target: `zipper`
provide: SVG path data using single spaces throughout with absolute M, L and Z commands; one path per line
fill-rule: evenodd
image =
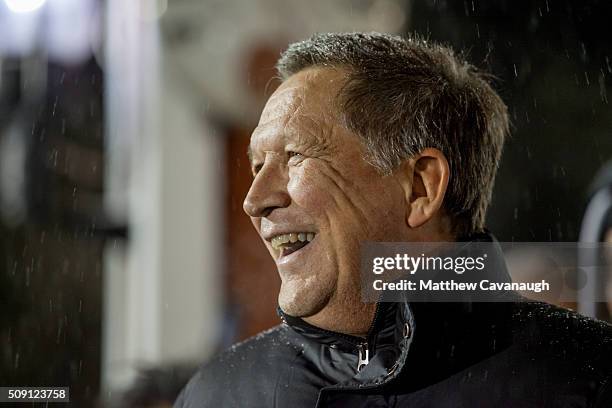
M 335 332 L 310 325 L 306 322 L 302 321 L 302 324 L 309 326 L 313 329 L 320 332 L 325 333 L 331 336 L 342 338 L 349 343 L 355 346 L 358 356 L 357 372 L 361 371 L 369 362 L 371 349 L 370 346 L 373 342 L 375 329 L 382 313 L 381 308 L 381 301 L 377 302 L 374 316 L 367 333 L 365 342 L 363 338 L 342 333 Z M 285 323 L 287 322 L 284 316 L 281 316 L 281 320 Z
M 383 381 L 379 381 L 359 384 L 339 384 L 323 387 L 320 391 L 316 407 L 320 406 L 322 396 L 323 392 L 327 393 L 339 390 L 367 390 L 376 389 L 386 382 L 391 374 L 395 374 L 399 368 L 400 364 L 397 360 Z M 368 339 L 372 339 L 374 329 L 380 317 L 381 313 L 379 310 L 380 301 L 377 306 L 374 318 L 368 334 Z M 363 356 L 369 357 L 368 342 L 362 342 L 360 344 L 364 353 Z M 404 334 L 404 338 L 411 335 L 411 329 L 409 325 Z M 368 350 L 366 355 L 365 350 Z
M 358 345 L 358 361 L 357 372 L 360 372 L 369 362 L 369 350 L 368 343 L 362 343 Z
M 380 319 L 381 311 L 381 303 L 379 300 L 376 305 L 375 313 L 367 333 L 366 337 L 366 341 L 361 343 L 357 346 L 358 352 L 358 362 L 357 371 L 359 372 L 369 363 L 370 355 L 370 345 L 373 343 L 374 331 Z

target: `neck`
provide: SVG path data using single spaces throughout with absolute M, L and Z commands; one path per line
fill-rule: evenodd
M 376 303 L 363 303 L 359 302 L 351 307 L 342 307 L 331 305 L 327 306 L 319 312 L 311 316 L 304 317 L 303 320 L 312 325 L 323 329 L 358 337 L 366 338 L 367 334 L 373 320 L 376 308 Z

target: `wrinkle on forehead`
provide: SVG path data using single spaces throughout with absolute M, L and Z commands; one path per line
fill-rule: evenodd
M 259 123 L 252 135 L 264 135 L 268 132 L 280 133 L 284 140 L 293 136 L 298 144 L 305 144 L 308 138 L 304 132 L 315 139 L 309 144 L 318 144 L 320 149 L 329 148 L 332 136 L 336 127 L 343 124 L 337 110 L 337 96 L 345 78 L 345 72 L 340 69 L 313 67 L 300 72 L 292 76 L 279 87 L 269 99 L 261 115 Z M 249 146 L 248 154 L 252 162 L 252 147 Z
M 259 120 L 258 127 L 264 126 L 273 121 L 292 116 L 299 108 L 303 103 L 305 90 L 299 86 L 284 87 L 282 86 L 270 97 L 263 110 Z
M 308 148 L 320 153 L 325 152 L 332 153 L 334 142 L 333 138 L 336 127 L 333 116 L 325 120 L 313 115 L 303 115 L 299 117 L 294 115 L 288 122 L 286 128 L 286 135 L 292 139 L 298 147 Z

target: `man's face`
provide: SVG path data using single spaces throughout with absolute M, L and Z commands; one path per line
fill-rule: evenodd
M 306 317 L 316 314 L 331 303 L 339 305 L 359 298 L 359 284 L 360 244 L 365 241 L 393 241 L 405 238 L 405 202 L 404 191 L 394 175 L 382 176 L 364 158 L 364 149 L 357 136 L 345 127 L 337 108 L 337 94 L 345 79 L 343 71 L 324 68 L 312 68 L 297 73 L 284 82 L 269 99 L 263 111 L 258 125 L 251 137 L 250 148 L 254 179 L 244 203 L 244 208 L 276 263 L 281 280 L 279 306 L 290 315 Z

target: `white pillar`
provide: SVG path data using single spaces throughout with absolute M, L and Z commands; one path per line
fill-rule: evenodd
M 158 20 L 140 17 L 155 15 L 155 11 L 144 9 L 156 6 L 156 2 L 109 0 L 107 4 L 106 82 L 107 148 L 106 179 L 107 207 L 115 219 L 128 224 L 128 242 L 115 241 L 108 243 L 105 259 L 102 375 L 103 391 L 110 392 L 129 386 L 139 367 L 186 361 L 199 362 L 212 350 L 218 337 L 222 287 L 221 283 L 223 175 L 219 160 L 223 155 L 221 142 L 216 139 L 193 103 L 195 96 L 175 85 L 171 72 L 165 70 L 164 53 L 160 46 Z

